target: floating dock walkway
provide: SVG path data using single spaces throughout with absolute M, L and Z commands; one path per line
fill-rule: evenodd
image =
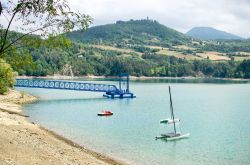
M 16 79 L 16 83 L 15 86 L 18 87 L 38 88 L 53 89 L 72 90 L 83 91 L 100 92 L 104 92 L 106 93 L 102 95 L 105 97 L 112 98 L 135 98 L 136 96 L 132 93 L 129 90 L 129 75 L 127 74 L 122 74 L 120 75 L 119 76 L 119 87 L 118 89 L 115 85 L 103 84 L 88 83 L 79 81 L 66 81 L 54 80 L 34 79 Z

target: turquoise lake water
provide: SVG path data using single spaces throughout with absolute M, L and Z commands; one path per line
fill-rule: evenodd
M 24 105 L 24 113 L 30 116 L 29 120 L 39 124 L 82 145 L 94 150 L 133 164 L 154 164 L 198 165 L 223 164 L 228 165 L 232 164 L 243 165 L 250 164 L 250 83 L 232 83 L 228 81 L 210 80 L 206 81 L 188 80 L 153 80 L 149 81 L 134 81 L 130 83 L 131 89 L 138 97 L 134 99 L 108 99 L 102 97 L 102 93 L 40 89 L 17 88 L 23 90 L 39 97 L 41 101 L 31 104 Z M 171 85 L 174 110 L 175 116 L 181 119 L 180 129 L 184 133 L 190 132 L 190 138 L 174 141 L 155 140 L 155 137 L 172 129 L 160 124 L 159 120 L 169 117 L 169 102 L 168 85 Z M 98 117 L 97 113 L 104 109 L 112 110 L 115 114 L 110 117 Z M 95 83 L 101 83 L 116 84 L 113 81 L 95 81 Z

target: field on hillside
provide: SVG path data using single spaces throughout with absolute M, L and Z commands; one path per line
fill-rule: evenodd
M 190 60 L 201 59 L 203 58 L 190 54 L 184 54 L 180 52 L 171 50 L 168 48 L 161 47 L 155 46 L 145 46 L 152 49 L 159 49 L 159 51 L 155 53 L 158 54 L 172 56 L 176 56 L 174 57 Z M 184 47 L 187 48 L 189 47 Z
M 211 52 L 206 52 L 202 53 L 198 53 L 197 55 L 202 58 L 205 59 L 214 60 L 212 61 L 225 60 L 229 60 L 231 59 L 227 56 L 226 55 L 225 53 Z
M 110 50 L 117 51 L 125 53 L 130 53 L 134 51 L 130 49 L 124 49 L 110 46 L 104 45 L 90 45 L 93 47 L 106 50 Z
M 175 46 L 173 47 L 177 50 L 172 50 L 169 48 L 158 46 L 149 46 L 147 45 L 142 47 L 158 50 L 155 53 L 157 54 L 170 56 L 174 56 L 178 58 L 190 60 L 197 60 L 208 59 L 214 61 L 224 61 L 231 60 L 231 58 L 232 57 L 237 61 L 241 61 L 245 59 L 250 59 L 250 53 L 246 52 L 240 52 L 240 55 L 233 55 L 230 57 L 225 53 L 222 53 L 214 51 L 205 51 L 201 53 L 190 54 L 182 53 L 183 50 L 189 50 L 196 51 L 196 48 L 184 45 Z M 144 53 L 136 51 L 131 48 L 118 48 L 114 46 L 106 45 L 90 45 L 95 48 L 109 51 L 113 51 L 120 52 L 122 55 L 127 56 L 132 53 L 136 54 L 140 56 Z

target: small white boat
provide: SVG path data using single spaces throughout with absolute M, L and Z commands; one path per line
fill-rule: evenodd
M 109 116 L 113 115 L 113 112 L 105 110 L 104 110 L 100 112 L 96 115 L 101 116 Z
M 176 129 L 176 123 L 180 123 L 180 119 L 174 117 L 173 107 L 172 103 L 171 92 L 170 85 L 169 87 L 170 103 L 170 111 L 171 117 L 166 119 L 160 120 L 160 123 L 163 124 L 173 124 L 174 126 L 174 132 L 167 133 L 165 134 L 161 134 L 160 136 L 156 136 L 156 140 L 159 139 L 164 139 L 168 141 L 181 139 L 186 138 L 188 138 L 190 135 L 190 133 L 188 133 L 182 134 L 181 132 L 177 132 Z
M 165 139 L 169 141 L 174 140 L 176 140 L 180 139 L 187 138 L 190 136 L 190 133 L 182 134 L 178 133 L 174 134 L 176 133 L 171 133 L 174 135 L 170 136 L 172 135 L 169 136 L 169 132 L 168 134 L 161 134 L 161 136 L 157 136 L 156 139 Z

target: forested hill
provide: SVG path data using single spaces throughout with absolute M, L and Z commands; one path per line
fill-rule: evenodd
M 69 34 L 71 40 L 75 40 L 87 43 L 104 44 L 116 43 L 124 44 L 122 43 L 129 44 L 139 44 L 156 45 L 160 45 L 164 46 L 169 45 L 177 45 L 189 43 L 191 42 L 190 38 L 183 34 L 177 31 L 167 27 L 157 22 L 157 21 L 145 19 L 145 20 L 118 21 L 114 24 L 110 24 L 99 26 L 89 28 L 86 32 L 76 31 Z
M 27 35 L 18 45 L 7 52 L 2 57 L 19 75 L 38 76 L 43 76 L 56 74 L 69 75 L 73 72 L 75 76 L 89 75 L 114 76 L 124 72 L 134 76 L 160 76 L 181 77 L 186 76 L 240 78 L 250 78 L 250 40 L 202 41 L 190 41 L 185 35 L 165 27 L 154 21 L 145 20 L 140 21 L 134 21 L 122 22 L 120 21 L 115 24 L 96 27 L 93 29 L 109 26 L 120 27 L 117 29 L 113 28 L 113 32 L 105 29 L 102 33 L 89 33 L 90 29 L 86 34 L 96 36 L 103 36 L 103 43 L 93 43 L 87 35 L 83 38 L 79 35 L 85 33 L 80 33 L 73 39 L 85 39 L 84 43 L 74 41 L 70 42 L 60 35 L 55 38 L 42 39 L 36 36 Z M 143 21 L 147 24 L 160 28 L 155 30 L 149 26 L 145 28 L 143 32 L 139 31 L 140 26 L 144 27 Z M 125 32 L 118 35 L 110 34 L 120 31 L 126 29 L 132 34 L 130 37 Z M 22 35 L 21 33 L 10 32 L 10 37 Z M 182 45 L 175 45 L 178 38 L 180 42 L 187 42 Z M 158 29 L 165 29 L 160 34 Z M 133 24 L 138 24 L 135 28 Z M 127 36 L 127 41 L 123 36 Z M 25 46 L 27 42 L 30 46 Z M 97 37 L 95 41 L 99 42 Z M 109 34 L 112 37 L 108 38 Z M 140 45 L 138 41 L 142 42 Z M 131 24 L 130 28 L 127 27 Z M 121 38 L 113 37 L 117 36 Z M 155 39 L 154 41 L 152 35 Z
M 195 27 L 186 33 L 189 36 L 193 37 L 197 39 L 206 40 L 214 40 L 218 39 L 229 40 L 237 40 L 242 39 L 242 38 L 233 34 L 219 30 L 209 27 Z

